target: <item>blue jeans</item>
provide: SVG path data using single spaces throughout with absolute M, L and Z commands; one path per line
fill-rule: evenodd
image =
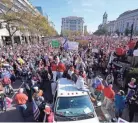
M 17 108 L 23 117 L 25 117 L 25 112 L 27 108 L 27 105 L 25 104 L 21 105 L 18 105 Z
M 62 78 L 63 74 L 63 72 L 58 72 L 58 76 L 57 74 L 58 78 L 58 79 Z
M 6 98 L 2 101 L 0 101 L 0 105 L 2 112 L 3 110 L 4 108 L 6 112 L 7 107 L 6 102 Z
M 116 118 L 118 118 L 122 116 L 123 112 L 123 110 L 121 109 L 116 108 L 115 110 L 115 114 Z

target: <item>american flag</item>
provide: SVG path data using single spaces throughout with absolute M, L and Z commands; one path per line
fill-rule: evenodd
M 67 50 L 69 48 L 68 43 L 68 39 L 66 38 L 63 44 L 65 50 Z
M 33 101 L 33 110 L 34 120 L 37 121 L 39 117 L 40 113 L 40 111 L 34 99 L 33 99 L 32 103 Z

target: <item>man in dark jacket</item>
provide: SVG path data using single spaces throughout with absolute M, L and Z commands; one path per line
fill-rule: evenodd
M 129 101 L 129 122 L 132 122 L 134 118 L 134 116 L 138 109 L 138 92 L 136 92 L 131 98 Z
M 72 79 L 76 84 L 78 77 L 79 71 L 78 70 L 74 70 L 74 73 L 72 75 Z
M 133 96 L 129 101 L 129 122 L 132 122 L 134 118 L 134 116 L 136 112 L 138 109 L 138 93 L 134 94 Z
M 92 69 L 93 68 L 88 68 L 87 74 L 88 82 L 88 86 L 90 87 L 92 83 L 92 79 L 93 79 L 95 75 Z

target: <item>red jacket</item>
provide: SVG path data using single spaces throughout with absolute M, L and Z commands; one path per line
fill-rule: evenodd
M 67 69 L 66 68 L 64 64 L 60 62 L 58 65 L 58 70 L 59 72 L 63 72 Z
M 116 48 L 116 54 L 120 56 L 125 55 L 126 51 L 125 53 L 125 49 L 121 48 Z
M 112 100 L 114 99 L 115 94 L 114 90 L 110 87 L 104 87 L 103 92 L 105 97 L 106 97 Z
M 103 84 L 99 84 L 101 85 L 97 85 L 99 86 L 95 89 L 98 91 L 103 91 L 104 89 L 104 88 Z
M 56 63 L 52 63 L 51 66 L 51 70 L 53 71 L 57 71 L 58 66 L 57 65 Z

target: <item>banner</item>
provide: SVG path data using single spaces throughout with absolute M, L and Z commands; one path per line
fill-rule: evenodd
M 71 50 L 78 50 L 79 44 L 78 42 L 68 42 L 68 49 Z
M 98 49 L 92 49 L 93 54 L 94 53 L 98 53 L 99 52 Z

